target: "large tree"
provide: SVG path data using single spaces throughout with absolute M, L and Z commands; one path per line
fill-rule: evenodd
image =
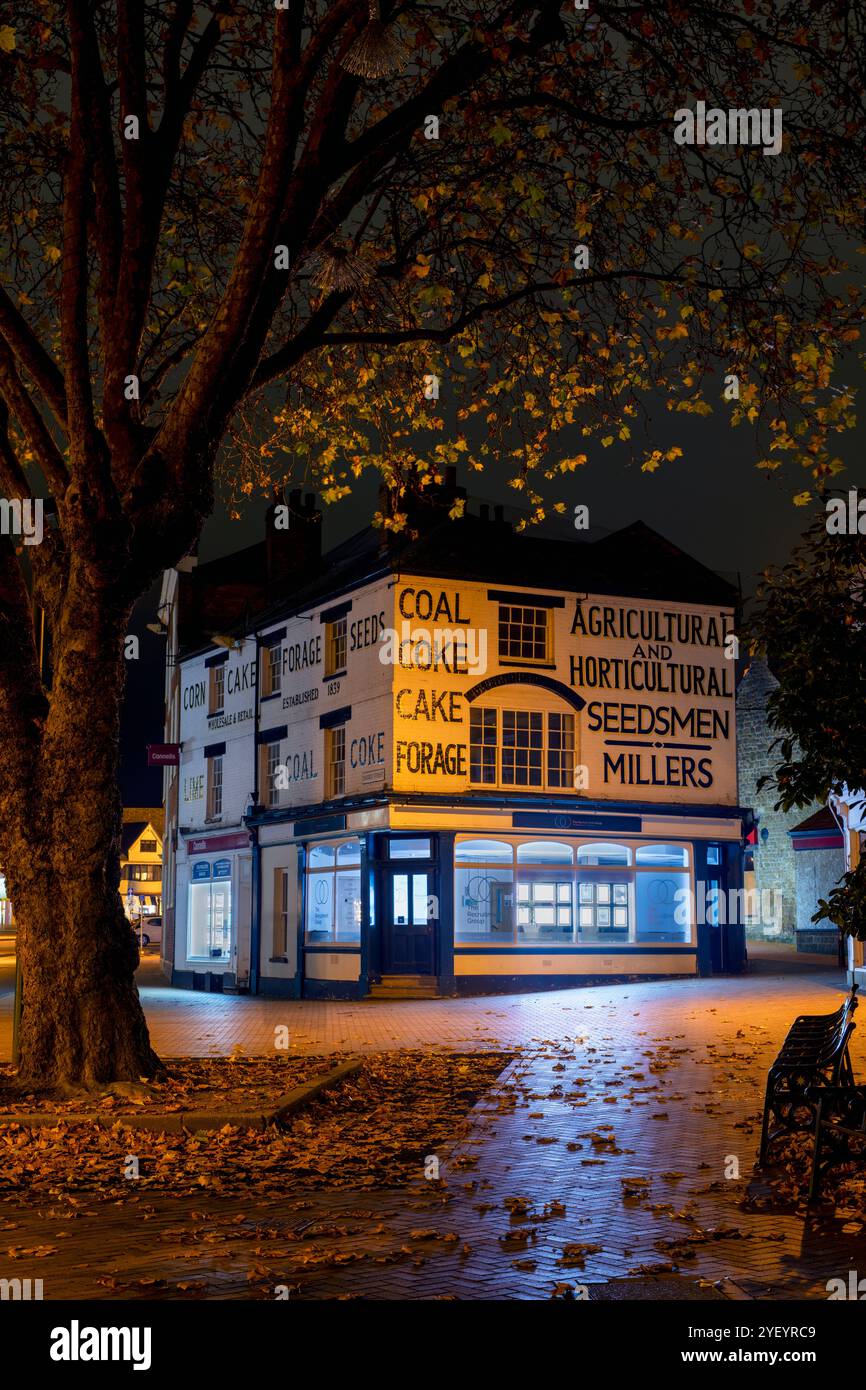
M 41 545 L 0 536 L 0 858 L 15 905 L 25 994 L 20 1073 L 27 1084 L 91 1085 L 149 1075 L 156 1066 L 133 981 L 138 952 L 119 903 L 118 721 L 124 680 L 123 642 L 133 605 L 159 572 L 191 549 L 212 506 L 217 465 L 241 492 L 281 482 L 294 468 L 337 498 L 364 467 L 378 467 L 395 492 L 434 480 L 445 462 L 498 460 L 541 515 L 544 475 L 569 474 L 596 448 L 622 448 L 649 470 L 682 451 L 653 410 L 723 414 L 753 430 L 757 460 L 772 468 L 788 453 L 818 478 L 837 468 L 830 435 L 851 423 L 852 393 L 830 388 L 835 351 L 861 332 L 863 298 L 844 266 L 863 219 L 863 8 L 824 0 L 745 0 L 735 5 L 541 0 L 372 0 L 209 0 L 17 0 L 0 27 L 3 176 L 0 188 L 0 491 L 6 499 L 52 498 Z M 676 142 L 673 114 L 701 100 L 727 108 L 782 108 L 783 149 Z M 32 597 L 48 617 L 54 665 L 50 690 L 43 685 L 31 626 Z M 383 521 L 401 525 L 400 505 Z

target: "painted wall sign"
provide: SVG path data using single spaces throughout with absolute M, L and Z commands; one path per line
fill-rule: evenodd
M 205 795 L 205 777 L 203 773 L 198 775 L 190 777 L 184 779 L 183 788 L 183 802 L 188 803 L 203 800 Z
M 482 680 L 462 670 L 437 669 L 434 677 L 408 665 L 396 667 L 393 696 L 395 789 L 417 792 L 565 795 L 602 799 L 736 805 L 736 733 L 732 652 L 733 610 L 698 604 L 600 599 L 590 595 L 534 595 L 467 582 L 454 591 L 408 575 L 395 591 L 395 622 L 439 619 L 462 624 L 468 635 L 486 633 L 488 658 Z
M 373 734 L 368 734 L 351 739 L 349 746 L 349 761 L 352 768 L 365 768 L 384 764 L 385 754 L 385 734 L 383 730 Z
M 204 680 L 197 680 L 184 687 L 182 694 L 182 707 L 185 711 L 199 708 L 204 706 L 206 702 L 206 684 Z
M 319 699 L 320 693 L 319 687 L 313 687 L 302 691 L 293 693 L 282 698 L 282 706 L 283 710 L 296 708 Z
M 211 875 L 211 865 L 207 862 L 197 862 L 192 867 L 192 877 L 193 881 L 209 880 Z
M 213 864 L 213 879 L 223 879 L 231 877 L 231 861 L 228 859 L 218 859 Z

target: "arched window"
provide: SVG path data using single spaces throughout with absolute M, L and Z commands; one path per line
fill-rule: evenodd
M 508 842 L 490 839 L 469 839 L 456 842 L 455 847 L 455 860 L 459 863 L 506 863 L 510 864 L 513 860 L 513 846 Z
M 317 869 L 334 868 L 335 852 L 332 844 L 317 844 L 310 849 L 308 863 L 308 869 Z
M 656 845 L 641 845 L 636 852 L 636 862 L 638 866 L 669 867 L 688 867 L 688 852 L 685 846 L 666 844 Z
M 560 841 L 531 841 L 517 845 L 517 857 L 518 863 L 552 864 L 573 864 L 573 851 L 571 845 Z
M 627 846 L 612 843 L 598 842 L 579 846 L 577 852 L 577 864 L 582 865 L 592 866 L 609 865 L 628 865 L 631 861 L 630 851 Z

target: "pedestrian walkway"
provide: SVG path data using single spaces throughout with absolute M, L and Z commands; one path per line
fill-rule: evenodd
M 502 1047 L 515 1055 L 494 1089 L 476 1105 L 468 1138 L 438 1151 L 443 1186 L 419 1178 L 405 1191 L 287 1187 L 284 1201 L 202 1196 L 193 1206 L 149 1193 L 142 1211 L 150 1232 L 145 1242 L 130 1238 L 130 1212 L 96 1209 L 57 1217 L 10 1202 L 0 1209 L 15 1225 L 8 1238 L 20 1247 L 57 1246 L 44 1265 L 51 1296 L 275 1298 L 278 1285 L 300 1298 L 547 1298 L 627 1277 L 644 1280 L 674 1272 L 707 1282 L 729 1279 L 756 1298 L 827 1298 L 827 1280 L 866 1270 L 866 1222 L 859 1208 L 807 1214 L 801 1202 L 771 1203 L 763 1176 L 754 1172 L 766 1068 L 795 1015 L 833 1010 L 845 980 L 835 967 L 776 951 L 755 953 L 753 973 L 744 977 L 615 985 L 504 998 L 356 1004 L 267 1001 L 178 995 L 155 984 L 142 989 L 155 1046 L 161 1053 L 270 1050 L 274 1027 L 286 1022 L 298 1052 Z M 855 1072 L 866 1079 L 866 1025 L 852 1047 Z
M 288 1026 L 292 1051 L 361 1053 L 399 1049 L 499 1047 L 566 1038 L 620 1007 L 632 1016 L 645 1009 L 654 1027 L 671 1029 L 685 1016 L 709 1029 L 743 1019 L 761 1020 L 770 1031 L 781 1036 L 796 1013 L 831 1011 L 842 982 L 842 973 L 819 957 L 799 957 L 790 950 L 761 946 L 752 949 L 753 969 L 748 975 L 628 983 L 512 995 L 452 999 L 343 1001 L 281 1000 L 198 993 L 170 988 L 163 982 L 157 957 L 147 957 L 139 974 L 139 985 L 154 1048 L 163 1056 L 227 1055 L 233 1051 L 266 1056 L 274 1050 L 277 1030 Z M 0 1062 L 11 1057 L 12 972 L 9 966 L 0 976 Z

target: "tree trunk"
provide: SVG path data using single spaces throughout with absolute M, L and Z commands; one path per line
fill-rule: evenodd
M 161 1064 L 152 1050 L 134 978 L 140 951 L 119 897 L 121 808 L 118 783 L 120 713 L 124 683 L 124 638 L 131 609 L 114 603 L 73 572 L 55 637 L 53 681 L 38 763 L 16 814 L 3 827 L 4 866 L 16 918 L 24 1004 L 19 1040 L 19 1081 L 34 1088 L 89 1089 L 115 1081 L 135 1081 L 153 1075 Z

